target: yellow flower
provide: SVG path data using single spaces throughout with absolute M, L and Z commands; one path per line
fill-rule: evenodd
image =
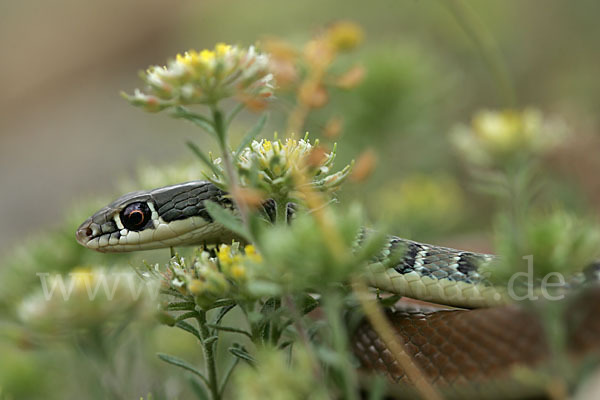
M 218 43 L 215 47 L 216 54 L 219 56 L 223 56 L 225 55 L 232 50 L 232 46 L 224 43 Z
M 563 138 L 565 131 L 561 123 L 545 119 L 538 110 L 528 108 L 521 111 L 517 110 L 507 110 L 497 111 L 483 110 L 476 113 L 470 126 L 460 126 L 455 129 L 452 135 L 452 140 L 455 146 L 465 157 L 469 161 L 475 164 L 490 165 L 500 165 L 515 159 L 523 155 L 537 155 L 542 154 L 558 144 Z
M 244 253 L 240 252 L 239 247 L 239 243 L 235 243 L 231 246 L 225 245 L 221 245 L 217 254 L 221 269 L 226 276 L 235 280 L 245 279 L 247 275 L 245 264 L 249 262 L 257 263 L 263 261 L 259 254 L 257 254 L 255 248 L 251 245 L 247 245 L 244 249 Z
M 268 151 L 272 150 L 272 143 L 268 140 L 264 140 L 262 143 L 262 154 L 266 154 Z
M 93 332 L 101 336 L 112 331 L 116 321 L 120 324 L 138 317 L 147 316 L 153 304 L 148 296 L 157 289 L 152 281 L 141 282 L 134 272 L 115 268 L 87 267 L 77 267 L 67 276 L 41 274 L 41 288 L 28 296 L 23 300 L 18 309 L 20 319 L 31 328 L 37 331 L 52 335 L 56 334 Z
M 77 267 L 72 270 L 70 274 L 73 285 L 74 290 L 79 291 L 87 290 L 87 288 L 93 288 L 94 284 L 97 280 L 96 272 L 92 268 L 88 267 Z
M 328 31 L 328 38 L 332 46 L 339 51 L 348 51 L 357 47 L 363 41 L 363 32 L 359 25 L 350 21 L 341 21 L 333 24 Z
M 529 127 L 535 129 L 535 125 L 539 125 L 539 113 L 527 112 L 521 114 L 511 110 L 501 112 L 481 111 L 473 118 L 472 126 L 476 134 L 481 138 L 484 143 L 493 148 L 497 148 L 501 150 L 508 149 L 521 144 L 529 139 L 533 133 L 532 129 L 525 129 Z M 530 123 L 526 124 L 526 118 Z
M 188 289 L 192 295 L 198 295 L 202 293 L 205 289 L 205 283 L 200 280 L 197 279 L 193 279 L 188 285 Z
M 245 278 L 246 274 L 246 271 L 244 267 L 240 265 L 234 265 L 231 269 L 231 273 L 232 277 L 238 279 Z
M 223 244 L 219 246 L 219 250 L 217 255 L 220 262 L 225 264 L 230 263 L 234 260 L 232 259 L 231 254 L 231 250 L 230 246 Z
M 245 48 L 219 43 L 212 49 L 205 49 L 201 51 L 190 50 L 183 54 L 177 54 L 174 60 L 170 60 L 166 67 L 156 66 L 149 67 L 142 77 L 147 85 L 145 93 L 136 88 L 133 96 L 124 94 L 122 95 L 134 105 L 143 107 L 148 111 L 157 111 L 177 105 L 200 104 L 214 104 L 222 99 L 234 96 L 248 103 L 264 102 L 272 95 L 274 87 L 274 80 L 270 70 L 269 55 L 257 52 L 254 47 Z
M 303 175 L 314 189 L 325 192 L 331 192 L 337 190 L 349 174 L 351 169 L 351 164 L 336 173 L 330 173 L 336 154 L 336 148 L 329 152 L 319 145 L 319 141 L 310 142 L 307 135 L 302 139 L 298 140 L 289 138 L 284 141 L 278 140 L 276 136 L 274 141 L 264 140 L 254 141 L 240 152 L 236 164 L 242 187 L 254 189 L 268 196 L 285 197 L 291 194 L 295 196 L 302 196 L 298 187 L 298 177 Z M 219 187 L 225 188 L 225 182 L 220 178 L 214 175 L 206 175 L 206 177 Z M 217 168 L 222 170 L 221 160 L 217 158 L 214 162 Z

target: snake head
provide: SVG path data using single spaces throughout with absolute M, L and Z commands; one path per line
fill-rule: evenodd
M 77 241 L 85 247 L 102 252 L 121 252 L 153 249 L 189 245 L 222 243 L 236 238 L 234 234 L 224 228 L 221 224 L 214 222 L 204 207 L 204 201 L 213 201 L 225 207 L 232 208 L 232 204 L 226 194 L 211 183 L 204 181 L 194 181 L 147 191 L 139 191 L 126 194 L 98 211 L 80 225 L 76 232 Z

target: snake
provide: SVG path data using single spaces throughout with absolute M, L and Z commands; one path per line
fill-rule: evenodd
M 510 303 L 506 291 L 492 283 L 486 267 L 495 261 L 497 256 L 427 244 L 389 235 L 385 255 L 398 248 L 404 249 L 400 259 L 389 265 L 382 254 L 366 267 L 365 276 L 370 285 L 383 291 L 402 296 L 403 300 L 385 311 L 396 334 L 404 343 L 407 351 L 426 377 L 449 398 L 522 398 L 537 393 L 512 377 L 520 366 L 539 366 L 548 356 L 548 347 L 541 324 L 531 311 Z M 126 194 L 94 213 L 76 230 L 76 239 L 82 246 L 101 252 L 124 252 L 197 245 L 220 244 L 242 239 L 211 218 L 205 203 L 209 201 L 235 211 L 235 205 L 228 194 L 209 181 L 192 181 L 145 191 L 138 191 Z M 364 319 L 352 333 L 352 348 L 363 369 L 382 373 L 401 390 L 398 398 L 411 398 L 411 383 L 377 331 Z M 597 350 L 600 322 L 595 316 L 599 310 L 579 307 L 566 314 L 570 319 L 565 324 L 579 328 L 569 330 L 569 349 L 572 354 L 581 356 Z M 584 304 L 600 304 L 600 290 L 591 290 L 591 299 Z

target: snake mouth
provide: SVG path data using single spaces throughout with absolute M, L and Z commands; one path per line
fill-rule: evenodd
M 92 218 L 89 218 L 80 225 L 75 234 L 77 242 L 85 247 L 100 251 L 103 251 L 100 241 L 104 236 L 107 240 L 112 236 L 119 233 L 118 231 L 114 232 L 106 232 L 101 225 L 95 222 Z M 103 227 L 107 229 L 107 226 Z
M 88 220 L 85 222 L 77 229 L 76 234 L 76 241 L 82 245 L 86 246 L 89 241 L 93 238 L 93 232 L 90 226 L 92 220 Z
M 93 217 L 85 221 L 76 231 L 76 239 L 84 247 L 100 252 L 124 252 L 165 248 L 173 246 L 184 246 L 202 244 L 224 243 L 233 239 L 241 240 L 221 225 L 197 216 L 167 223 L 159 218 L 156 224 L 141 231 L 134 231 L 126 229 L 112 229 L 112 220 L 101 225 Z
M 185 183 L 146 191 L 132 192 L 121 197 L 98 211 L 79 226 L 76 232 L 77 241 L 85 247 L 101 252 L 123 252 L 202 244 L 213 244 L 231 240 L 237 236 L 212 219 L 205 207 L 205 201 L 215 202 L 235 213 L 235 209 L 225 193 L 208 181 L 193 181 Z

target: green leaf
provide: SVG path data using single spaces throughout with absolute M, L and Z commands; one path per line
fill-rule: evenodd
M 195 311 L 189 311 L 191 312 L 184 313 L 180 315 L 177 316 L 176 319 L 177 322 L 185 320 L 185 319 L 194 318 L 198 316 L 198 313 Z
M 229 306 L 232 305 L 236 305 L 235 301 L 231 299 L 218 299 L 220 300 L 216 300 L 206 311 L 221 307 Z
M 281 300 L 277 297 L 269 297 L 265 302 L 261 308 L 261 314 L 268 315 L 279 309 L 281 306 Z
M 224 375 L 221 383 L 219 387 L 219 392 L 222 396 L 225 389 L 228 381 L 233 371 L 241 359 L 236 357 L 230 365 L 226 371 Z
M 235 308 L 236 304 L 231 304 L 225 306 L 220 309 L 218 314 L 215 318 L 212 324 L 217 325 L 219 325 L 226 314 L 234 308 Z
M 259 119 L 255 125 L 246 133 L 236 151 L 235 155 L 235 159 L 237 159 L 242 150 L 260 133 L 264 126 L 268 118 L 268 114 L 263 114 Z
M 365 261 L 373 259 L 379 253 L 383 250 L 388 240 L 387 236 L 379 232 L 369 232 L 369 233 L 359 248 L 356 254 L 356 259 L 361 261 Z M 394 252 L 394 257 L 398 257 L 403 254 Z M 387 256 L 386 259 L 391 261 Z
M 174 118 L 185 119 L 189 121 L 203 129 L 216 137 L 216 133 L 214 125 L 212 121 L 205 117 L 199 114 L 194 113 L 181 106 L 178 106 L 174 108 L 172 115 Z
M 317 353 L 321 361 L 327 365 L 336 368 L 343 368 L 344 363 L 346 359 L 341 354 L 327 347 L 323 346 L 319 346 L 317 349 Z
M 278 348 L 281 350 L 283 350 L 295 342 L 291 340 L 287 340 L 289 341 L 285 341 L 280 344 L 279 344 Z
M 227 350 L 236 357 L 248 363 L 250 366 L 255 367 L 256 361 L 246 350 L 243 346 L 237 343 L 235 343 Z
M 282 287 L 276 283 L 267 281 L 263 281 L 257 279 L 247 282 L 247 288 L 250 293 L 254 295 L 262 297 L 271 296 L 279 296 L 282 292 Z
M 218 340 L 218 336 L 216 334 L 215 336 L 211 336 L 207 338 L 206 339 L 204 342 L 206 346 L 208 346 L 212 344 Z
M 308 314 L 319 306 L 319 301 L 317 300 L 313 297 L 307 294 L 303 294 L 296 300 L 295 300 L 301 314 L 302 315 Z
M 265 302 L 261 308 L 260 314 L 264 316 L 264 320 L 260 323 L 260 336 L 263 342 L 264 343 L 268 343 L 270 339 L 271 329 L 271 325 L 275 315 L 281 306 L 281 299 L 274 297 L 269 297 Z
M 207 393 L 205 389 L 198 381 L 195 377 L 191 376 L 190 375 L 189 380 L 190 384 L 192 388 L 192 390 L 196 395 L 198 399 L 203 400 L 210 400 L 210 398 Z
M 387 383 L 385 378 L 380 375 L 374 374 L 373 379 L 370 386 L 369 395 L 369 400 L 381 400 L 385 398 L 386 390 Z
M 193 366 L 187 362 L 179 358 L 162 353 L 157 353 L 158 357 L 165 362 L 179 367 L 193 373 L 201 379 L 207 385 L 209 385 L 207 378 L 203 374 L 203 373 Z
M 247 240 L 250 239 L 246 229 L 242 224 L 241 220 L 232 213 L 222 207 L 218 204 L 214 202 L 209 201 L 205 201 L 204 205 L 210 216 L 217 222 L 221 224 L 226 228 L 242 237 Z
M 201 150 L 196 144 L 190 141 L 187 141 L 186 144 L 203 163 L 207 166 L 208 166 L 215 176 L 219 177 L 221 174 L 217 167 L 215 165 Z
M 385 308 L 393 306 L 403 297 L 399 295 L 393 295 L 385 298 L 381 298 L 379 302 L 381 306 Z
M 159 294 L 163 294 L 179 298 L 185 300 L 189 299 L 188 298 L 188 297 L 174 290 L 170 289 L 161 289 Z
M 173 302 L 168 304 L 165 308 L 165 310 L 170 311 L 192 311 L 194 310 L 196 305 L 194 302 L 185 301 L 183 302 Z
M 235 118 L 239 112 L 243 110 L 245 108 L 245 104 L 241 102 L 234 107 L 234 108 L 229 115 L 226 120 L 226 126 L 228 127 Z
M 202 339 L 197 329 L 190 324 L 184 321 L 180 321 L 175 324 L 175 326 L 194 335 L 198 340 L 202 341 Z
M 221 331 L 236 333 L 237 333 L 245 335 L 251 339 L 252 339 L 252 335 L 248 332 L 244 330 L 236 328 L 212 324 L 206 324 L 207 327 L 213 329 Z

